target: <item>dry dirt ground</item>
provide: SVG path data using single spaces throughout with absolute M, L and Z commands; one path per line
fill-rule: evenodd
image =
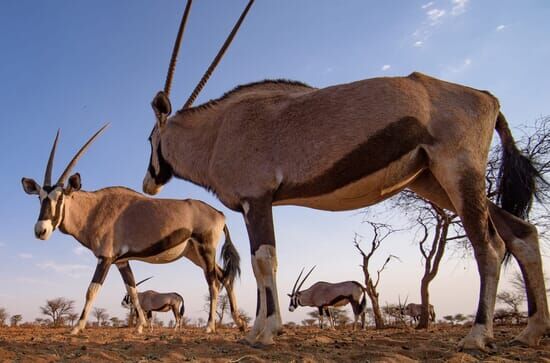
M 503 326 L 496 327 L 497 348 L 496 352 L 478 355 L 457 352 L 456 344 L 466 333 L 468 329 L 460 326 L 438 326 L 427 332 L 416 331 L 411 328 L 360 331 L 354 333 L 349 330 L 322 331 L 317 328 L 287 328 L 284 335 L 279 337 L 275 346 L 260 348 L 251 347 L 242 342 L 242 335 L 236 329 L 221 329 L 218 333 L 209 335 L 197 328 L 188 328 L 179 334 L 167 329 L 158 329 L 153 333 L 148 332 L 140 336 L 136 335 L 129 328 L 89 328 L 80 336 L 70 336 L 66 328 L 59 329 L 36 327 L 0 328 L 0 362 L 44 362 L 65 361 L 102 362 L 120 361 L 129 362 L 171 362 L 192 361 L 225 362 L 261 362 L 268 361 L 291 362 L 409 362 L 414 361 L 437 362 L 475 362 L 479 361 L 496 362 L 516 361 L 541 362 L 550 362 L 550 339 L 545 338 L 537 349 L 506 344 L 520 328 Z

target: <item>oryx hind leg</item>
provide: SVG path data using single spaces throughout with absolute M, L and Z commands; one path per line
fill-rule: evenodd
M 282 332 L 282 328 L 276 280 L 277 262 L 274 230 L 273 225 L 271 200 L 265 198 L 257 200 L 250 200 L 243 203 L 243 210 L 250 242 L 252 265 L 257 284 L 257 301 L 256 318 L 252 329 L 245 339 L 253 345 L 257 343 L 269 345 L 274 343 L 273 337 Z
M 477 312 L 474 323 L 470 332 L 461 342 L 461 347 L 465 349 L 476 349 L 485 350 L 493 339 L 493 316 L 501 264 L 505 251 L 504 242 L 498 234 L 489 214 L 485 188 L 485 165 L 476 154 L 462 151 L 463 155 L 457 155 L 456 150 L 453 155 L 447 154 L 442 149 L 434 152 L 431 159 L 430 170 L 449 198 L 461 219 L 467 235 L 472 244 L 480 276 L 480 294 Z
M 508 213 L 494 204 L 490 203 L 489 207 L 491 212 L 491 216 L 496 226 L 499 233 L 505 241 L 507 249 L 516 259 L 523 275 L 526 289 L 528 304 L 528 325 L 515 339 L 515 340 L 531 346 L 538 344 L 541 338 L 550 328 L 550 319 L 549 315 L 544 277 L 537 230 L 533 225 Z
M 206 330 L 207 333 L 212 333 L 216 331 L 216 311 L 219 293 L 220 285 L 217 275 L 215 256 L 216 251 L 209 243 L 208 236 L 203 236 L 203 244 L 200 245 L 199 250 L 205 262 L 205 268 L 204 272 L 209 288 L 210 302 L 209 317 Z
M 78 322 L 74 328 L 72 329 L 71 334 L 77 334 L 81 331 L 85 329 L 88 316 L 94 301 L 106 277 L 110 267 L 112 263 L 112 260 L 104 258 L 99 258 L 94 275 L 86 293 L 86 302 Z
M 245 331 L 246 327 L 244 322 L 241 318 L 239 311 L 239 307 L 237 304 L 237 298 L 235 295 L 235 291 L 233 288 L 233 281 L 223 281 L 223 273 L 220 267 L 218 265 L 218 276 L 222 276 L 219 279 L 223 284 L 227 293 L 227 296 L 229 300 L 229 307 L 231 310 L 231 316 L 233 319 L 233 321 L 240 331 Z
M 137 324 L 136 330 L 138 334 L 142 334 L 143 328 L 146 324 L 146 320 L 138 298 L 135 280 L 129 264 L 128 262 L 123 262 L 121 263 L 116 263 L 118 269 L 125 284 L 126 289 L 129 296 L 130 296 L 133 307 L 136 312 L 137 318 L 138 323 Z

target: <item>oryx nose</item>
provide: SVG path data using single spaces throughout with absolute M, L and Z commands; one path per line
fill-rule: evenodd
M 47 239 L 49 230 L 48 225 L 49 225 L 48 221 L 41 221 L 39 220 L 35 225 L 34 231 L 36 238 L 40 239 L 42 240 Z

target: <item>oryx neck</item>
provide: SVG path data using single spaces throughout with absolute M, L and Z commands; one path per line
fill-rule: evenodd
M 81 191 L 76 191 L 64 196 L 64 216 L 59 228 L 63 233 L 71 235 L 86 247 L 90 248 L 91 244 L 88 234 L 88 227 L 90 227 L 91 219 L 94 210 L 96 210 L 101 199 L 96 193 Z
M 161 144 L 163 156 L 172 169 L 174 176 L 185 179 L 209 189 L 212 187 L 208 182 L 210 178 L 208 174 L 209 166 L 213 150 L 221 123 L 221 114 L 216 107 L 189 112 L 179 113 L 172 117 L 161 134 Z

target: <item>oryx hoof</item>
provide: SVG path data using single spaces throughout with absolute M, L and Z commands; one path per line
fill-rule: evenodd
M 137 326 L 136 331 L 137 334 L 142 334 L 143 332 L 143 327 L 144 326 L 141 325 Z
M 480 353 L 484 353 L 495 352 L 497 348 L 493 338 L 485 336 L 475 336 L 467 335 L 459 344 L 459 351 L 467 353 L 474 355 L 479 355 Z
M 207 326 L 206 331 L 207 334 L 215 333 L 215 328 L 211 326 Z
M 542 337 L 544 333 L 544 329 L 533 329 L 528 326 L 517 335 L 509 344 L 516 345 L 521 345 L 531 347 L 538 346 Z

